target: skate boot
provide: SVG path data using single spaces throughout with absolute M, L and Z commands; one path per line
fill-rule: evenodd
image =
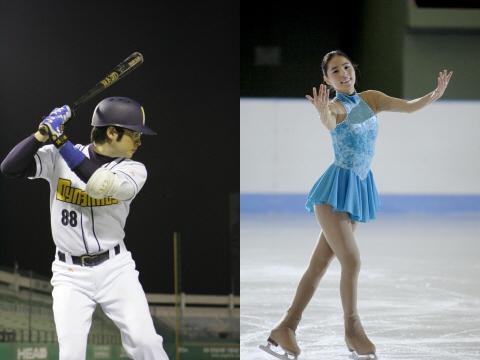
M 269 337 L 267 341 L 267 345 L 260 345 L 259 348 L 272 355 L 280 359 L 287 360 L 296 360 L 301 351 L 296 341 L 295 332 L 291 328 L 285 327 L 280 327 L 272 330 Z M 272 346 L 276 347 L 280 346 L 284 353 L 285 354 L 272 350 Z
M 345 340 L 347 347 L 351 353 L 353 359 L 360 360 L 373 360 L 377 359 L 375 346 L 368 338 L 364 330 L 358 315 L 345 319 Z
M 264 351 L 282 360 L 296 360 L 301 351 L 296 340 L 295 331 L 301 318 L 292 318 L 288 311 L 285 316 L 271 332 L 266 345 L 260 345 L 259 348 Z M 279 347 L 283 350 L 283 354 L 272 349 L 272 347 Z

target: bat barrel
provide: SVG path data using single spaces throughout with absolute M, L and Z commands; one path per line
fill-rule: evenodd
M 72 112 L 72 117 L 73 117 L 81 105 L 89 100 L 127 75 L 142 64 L 144 60 L 143 55 L 139 52 L 134 52 L 119 64 L 109 73 L 93 87 L 90 89 L 83 95 L 74 102 L 70 107 Z

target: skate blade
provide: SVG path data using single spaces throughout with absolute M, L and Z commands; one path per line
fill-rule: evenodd
M 351 354 L 351 358 L 355 360 L 376 360 L 379 358 L 375 355 L 377 354 L 370 354 L 360 355 L 358 354 L 354 351 L 352 351 Z
M 294 355 L 287 352 L 286 352 L 283 354 L 278 353 L 271 349 L 272 345 L 271 343 L 268 343 L 267 346 L 263 345 L 259 345 L 259 349 L 260 349 L 273 356 L 279 359 L 286 360 L 297 360 L 297 356 Z

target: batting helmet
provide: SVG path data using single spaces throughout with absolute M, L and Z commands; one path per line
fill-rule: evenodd
M 136 101 L 126 97 L 109 97 L 98 103 L 93 113 L 91 125 L 96 127 L 113 126 L 117 126 L 141 133 L 147 135 L 156 135 L 156 133 L 145 125 L 145 115 L 143 107 Z

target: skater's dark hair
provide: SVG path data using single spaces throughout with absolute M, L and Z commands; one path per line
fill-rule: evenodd
M 348 55 L 346 55 L 343 51 L 339 50 L 333 50 L 324 55 L 321 66 L 323 75 L 326 77 L 327 76 L 328 66 L 331 60 L 336 56 L 341 56 L 347 59 L 352 65 L 357 76 L 359 73 L 358 65 L 353 62 Z M 327 86 L 327 88 L 331 89 L 333 88 L 329 85 L 324 81 L 324 82 Z M 357 84 L 357 77 L 356 75 L 356 80 L 354 86 Z

